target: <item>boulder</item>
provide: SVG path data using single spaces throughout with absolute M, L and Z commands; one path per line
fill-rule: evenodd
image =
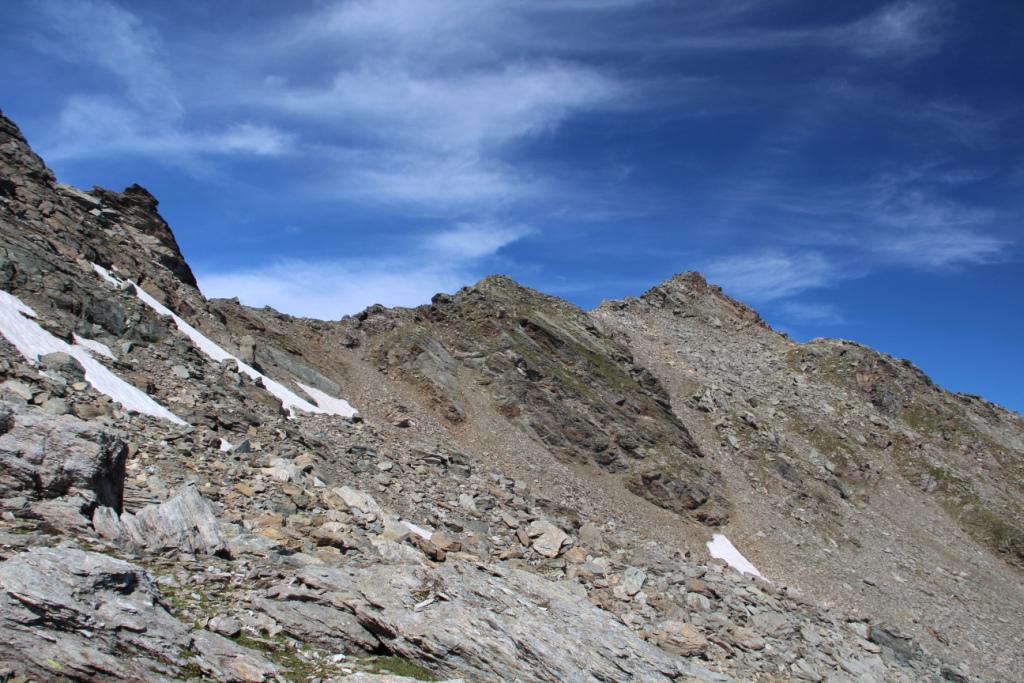
M 59 676 L 74 680 L 106 681 L 135 680 L 167 680 L 156 672 L 167 670 L 160 662 L 167 662 L 174 666 L 184 666 L 183 654 L 191 647 L 188 629 L 161 606 L 157 589 L 141 567 L 105 555 L 64 548 L 37 548 L 14 557 L 0 565 L 0 629 L 4 634 L 4 647 L 0 649 L 0 664 L 40 680 L 53 680 Z M 40 638 L 40 627 L 46 628 L 46 638 Z M 124 651 L 133 651 L 134 657 L 121 656 Z
M 536 520 L 530 524 L 526 531 L 527 535 L 532 539 L 532 549 L 544 557 L 552 558 L 557 557 L 563 544 L 569 539 L 568 535 L 552 523 L 541 520 Z
M 658 626 L 655 632 L 660 645 L 669 652 L 688 657 L 697 656 L 703 656 L 710 644 L 708 640 L 696 627 L 689 623 L 674 621 L 665 621 Z
M 37 409 L 0 402 L 0 498 L 23 495 L 36 500 L 49 499 L 78 494 L 85 500 L 85 512 L 90 513 L 98 504 L 121 511 L 128 447 L 121 436 L 110 430 L 64 416 L 53 415 Z
M 175 496 L 163 503 L 147 506 L 135 514 L 124 513 L 117 517 L 112 510 L 98 508 L 93 516 L 93 525 L 98 534 L 123 546 L 143 548 L 151 552 L 161 552 L 174 549 L 187 553 L 228 557 L 230 553 L 227 539 L 209 504 L 193 486 L 184 486 Z

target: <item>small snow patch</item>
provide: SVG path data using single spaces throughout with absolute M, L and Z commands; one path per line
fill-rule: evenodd
M 713 558 L 722 559 L 730 566 L 743 573 L 752 575 L 760 578 L 764 578 L 754 565 L 747 560 L 733 545 L 729 539 L 723 534 L 714 534 L 712 541 L 707 542 L 708 549 Z
M 112 273 L 99 265 L 93 264 L 94 271 L 101 276 L 105 280 L 117 288 L 121 288 L 122 280 L 115 278 Z
M 312 398 L 316 401 L 317 406 L 327 413 L 344 417 L 352 417 L 358 413 L 345 399 L 335 398 L 316 388 L 297 382 L 298 386 Z
M 412 533 L 428 541 L 431 540 L 433 533 L 410 522 L 404 520 L 400 523 L 407 528 Z
M 220 451 L 225 452 L 231 451 L 233 447 L 232 444 L 225 439 L 220 439 L 220 443 L 219 448 Z

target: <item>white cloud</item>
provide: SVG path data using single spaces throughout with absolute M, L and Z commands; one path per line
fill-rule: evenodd
M 152 115 L 173 119 L 180 115 L 183 109 L 175 94 L 170 73 L 163 63 L 160 53 L 161 42 L 158 35 L 144 26 L 137 16 L 113 3 L 100 0 L 46 0 L 37 6 L 47 17 L 48 29 L 60 35 L 58 41 L 44 41 L 41 46 L 60 55 L 69 61 L 93 63 L 118 77 L 125 86 L 127 97 Z
M 882 258 L 896 263 L 936 269 L 966 264 L 978 264 L 989 263 L 999 259 L 1001 254 L 1009 244 L 1005 241 L 994 237 L 978 234 L 971 231 L 939 228 L 892 234 L 879 239 L 875 246 Z
M 444 257 L 456 259 L 460 261 L 477 259 L 492 255 L 505 246 L 529 234 L 532 230 L 525 226 L 504 226 L 493 224 L 464 224 L 429 237 L 426 244 Z
M 785 252 L 769 250 L 756 254 L 737 255 L 709 263 L 704 270 L 709 281 L 720 284 L 729 295 L 744 301 L 755 303 L 766 302 L 789 297 L 810 289 L 828 286 L 835 283 L 839 274 L 838 268 L 821 254 L 816 252 Z
M 312 317 L 329 320 L 357 312 L 370 305 L 378 303 L 388 306 L 416 306 L 427 302 L 432 293 L 444 291 L 453 292 L 467 283 L 458 273 L 429 264 L 421 265 L 404 261 L 366 261 L 314 262 L 289 260 L 251 271 L 200 274 L 198 278 L 201 289 L 206 296 L 227 298 L 238 296 L 243 304 L 256 307 L 269 306 L 292 315 Z
M 899 0 L 883 7 L 876 12 L 853 24 L 842 32 L 853 49 L 869 57 L 918 56 L 933 51 L 938 45 L 937 27 L 946 9 L 942 3 L 917 0 Z
M 547 63 L 530 65 L 522 64 L 425 76 L 396 65 L 366 64 L 354 70 L 337 73 L 328 89 L 312 90 L 284 87 L 263 92 L 259 104 L 265 107 L 281 109 L 350 133 L 359 132 L 371 138 L 362 144 L 407 150 L 411 148 L 446 156 L 464 157 L 478 154 L 518 139 L 548 132 L 573 113 L 609 104 L 622 94 L 623 87 L 590 69 L 564 64 Z
M 41 48 L 58 55 L 70 62 L 91 64 L 109 72 L 120 82 L 120 90 L 115 94 L 77 94 L 69 97 L 45 154 L 51 160 L 97 156 L 135 155 L 148 156 L 194 169 L 201 166 L 201 159 L 208 156 L 241 155 L 281 155 L 291 146 L 291 137 L 270 125 L 245 121 L 230 123 L 213 130 L 188 125 L 186 111 L 163 53 L 161 38 L 133 13 L 113 3 L 100 0 L 49 0 L 38 5 L 48 22 L 48 34 L 56 37 L 41 42 Z
M 242 303 L 256 307 L 267 305 L 293 315 L 332 319 L 357 312 L 373 304 L 413 307 L 427 302 L 434 293 L 442 292 L 451 293 L 483 276 L 479 268 L 504 247 L 531 233 L 531 229 L 521 225 L 506 226 L 495 222 L 457 225 L 447 230 L 412 240 L 414 248 L 408 252 L 368 258 L 338 259 L 318 262 L 298 259 L 282 260 L 264 267 L 230 272 L 199 271 L 197 275 L 201 290 L 208 297 L 239 297 Z
M 59 117 L 55 140 L 44 152 L 47 159 L 54 161 L 93 156 L 101 149 L 104 155 L 135 155 L 156 157 L 164 162 L 195 166 L 202 157 L 235 154 L 275 156 L 288 152 L 291 147 L 291 136 L 271 127 L 249 123 L 233 124 L 219 131 L 185 130 L 182 126 L 150 117 L 149 112 L 127 107 L 109 97 L 72 97 Z
M 945 19 L 947 3 L 943 0 L 897 0 L 858 20 L 845 24 L 777 29 L 754 25 L 766 4 L 743 2 L 720 6 L 716 3 L 699 15 L 698 21 L 689 24 L 690 29 L 667 40 L 668 45 L 687 50 L 720 50 L 741 52 L 790 50 L 811 48 L 850 51 L 871 59 L 912 59 L 931 53 L 940 47 L 942 38 L 939 28 Z

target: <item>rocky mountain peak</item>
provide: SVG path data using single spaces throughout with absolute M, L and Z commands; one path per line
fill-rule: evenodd
M 139 243 L 158 259 L 161 265 L 182 283 L 192 288 L 198 288 L 197 282 L 179 247 L 170 227 L 157 210 L 159 202 L 149 191 L 137 184 L 133 184 L 120 193 L 106 190 L 97 186 L 88 194 L 99 199 L 103 206 L 119 213 L 122 219 L 119 224 Z
M 724 293 L 720 286 L 708 283 L 703 274 L 691 271 L 674 275 L 668 280 L 650 289 L 640 297 L 640 301 L 652 307 L 672 310 L 673 315 L 687 317 L 703 317 L 716 328 L 727 322 L 756 325 L 767 327 L 762 318 L 754 309 Z
M 39 198 L 41 191 L 53 188 L 56 181 L 52 172 L 31 148 L 17 125 L 0 111 L 0 195 L 9 201 L 30 205 Z M 18 205 L 14 210 L 24 210 Z

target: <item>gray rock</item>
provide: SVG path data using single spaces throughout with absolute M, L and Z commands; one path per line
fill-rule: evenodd
M 628 567 L 624 572 L 620 585 L 625 593 L 630 596 L 636 595 L 641 590 L 643 585 L 646 580 L 646 573 L 635 567 Z
M 81 363 L 75 358 L 66 352 L 53 352 L 40 357 L 39 360 L 39 367 L 44 370 L 57 373 L 64 377 L 71 383 L 85 381 L 85 370 Z
M 14 401 L 19 403 L 31 401 L 33 397 L 32 389 L 27 385 L 17 380 L 5 380 L 0 386 L 0 396 L 3 400 Z
M 418 683 L 418 679 L 411 678 L 403 676 L 378 674 L 372 674 L 364 672 L 357 672 L 340 680 L 344 683 Z M 448 679 L 439 683 L 465 683 L 464 679 Z
M 588 522 L 580 528 L 580 542 L 584 547 L 598 551 L 603 550 L 605 546 L 602 533 L 600 527 L 596 524 L 592 522 Z
M 197 631 L 191 637 L 192 647 L 199 655 L 193 659 L 203 672 L 223 682 L 244 682 L 261 683 L 282 672 L 282 668 L 255 652 L 221 636 L 207 631 Z
M 297 639 L 325 646 L 351 654 L 374 651 L 381 643 L 360 624 L 359 620 L 350 613 L 331 604 L 326 605 L 298 600 L 275 600 L 259 598 L 254 602 L 255 606 L 278 622 L 288 634 Z
M 51 398 L 44 401 L 40 406 L 41 410 L 52 415 L 59 416 L 66 415 L 70 412 L 70 408 L 67 402 L 62 399 L 56 398 Z
M 560 529 L 550 522 L 537 520 L 530 524 L 526 531 L 528 536 L 533 539 L 531 547 L 539 554 L 545 557 L 552 558 L 557 556 L 562 546 L 569 537 Z
M 97 504 L 121 510 L 128 445 L 119 436 L 110 430 L 81 422 L 73 418 L 50 415 L 42 411 L 6 403 L 0 403 L 0 467 L 0 498 L 21 493 L 35 499 L 55 498 L 77 493 L 85 499 L 89 509 Z
M 235 637 L 240 633 L 241 627 L 238 621 L 229 617 L 219 616 L 215 616 L 209 620 L 207 627 L 209 630 L 227 637 Z
M 751 626 L 759 633 L 763 635 L 778 639 L 784 639 L 794 632 L 795 628 L 788 618 L 780 612 L 770 611 L 764 611 L 754 615 L 751 619 Z
M 191 486 L 184 486 L 174 497 L 163 503 L 147 506 L 135 514 L 125 513 L 115 520 L 110 511 L 99 509 L 93 516 L 93 526 L 100 535 L 115 542 L 130 543 L 153 552 L 161 552 L 171 549 L 193 554 L 229 556 L 229 544 L 208 502 Z
M 683 622 L 667 621 L 658 625 L 655 631 L 659 643 L 668 651 L 684 656 L 702 656 L 710 645 L 710 643 L 703 633 L 691 624 Z
M 16 556 L 0 565 L 0 629 L 4 634 L 4 647 L 0 649 L 0 665 L 11 667 L 37 680 L 52 680 L 59 676 L 75 680 L 105 681 L 124 680 L 166 680 L 158 672 L 184 665 L 182 655 L 190 645 L 188 629 L 168 613 L 158 602 L 159 592 L 140 567 L 104 555 L 72 549 L 38 548 Z M 125 651 L 135 652 L 133 657 L 123 657 Z
M 321 567 L 305 567 L 297 578 L 311 590 L 302 592 L 302 599 L 354 615 L 363 627 L 377 635 L 385 649 L 399 656 L 428 665 L 439 676 L 458 676 L 483 683 L 517 680 L 524 683 L 569 681 L 581 683 L 643 681 L 649 683 L 664 683 L 679 678 L 701 681 L 732 681 L 728 677 L 716 674 L 646 643 L 599 608 L 557 584 L 507 566 L 473 565 L 450 561 L 432 568 L 378 565 L 350 573 Z
M 692 610 L 700 612 L 711 612 L 711 602 L 706 596 L 699 593 L 689 592 L 685 598 L 686 605 Z

